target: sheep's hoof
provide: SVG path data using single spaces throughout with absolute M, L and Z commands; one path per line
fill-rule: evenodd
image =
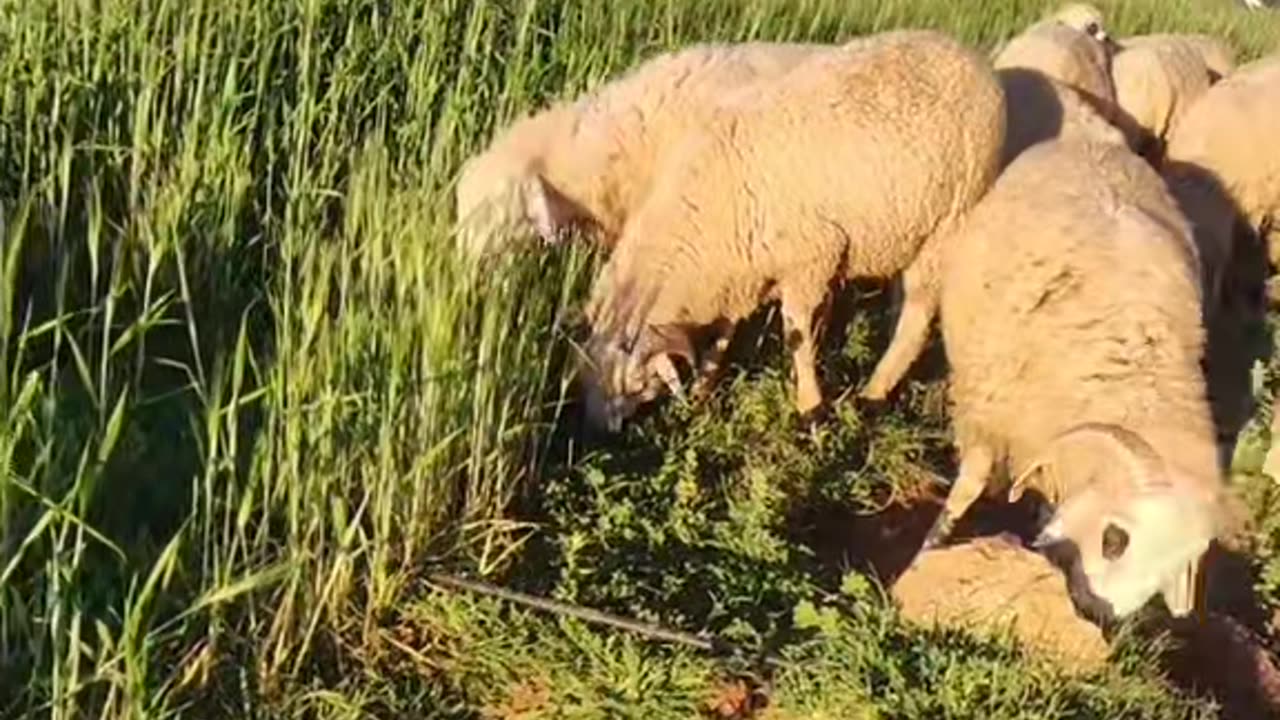
M 864 395 L 859 395 L 859 406 L 873 415 L 880 414 L 889 408 L 891 404 L 885 396 L 871 397 Z
M 858 395 L 861 400 L 871 402 L 882 402 L 886 400 L 888 395 L 888 390 L 884 388 L 880 387 L 878 383 L 870 383 L 860 391 Z
M 817 431 L 827 420 L 830 414 L 829 409 L 824 403 L 807 410 L 799 412 L 799 423 L 802 429 L 811 434 Z

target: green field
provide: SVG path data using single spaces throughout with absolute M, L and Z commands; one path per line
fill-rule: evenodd
M 1211 701 L 1166 684 L 1145 643 L 1122 644 L 1105 674 L 1072 680 L 1003 640 L 905 628 L 856 561 L 881 545 L 855 516 L 891 506 L 951 461 L 938 347 L 916 369 L 890 408 L 872 411 L 844 398 L 818 433 L 802 432 L 789 403 L 785 361 L 767 316 L 737 345 L 735 370 L 706 406 L 665 403 L 609 443 L 582 439 L 566 368 L 594 258 L 584 252 L 527 250 L 481 274 L 450 252 L 451 184 L 458 167 L 505 121 L 549 99 L 582 91 L 657 51 L 704 39 L 836 40 L 885 28 L 926 25 L 989 48 L 1043 12 L 1042 1 L 887 0 L 345 0 L 7 0 L 0 3 L 0 340 L 0 717 L 695 718 L 757 668 L 431 588 L 425 574 L 441 568 L 779 653 L 765 718 L 1215 718 Z M 1103 5 L 1117 34 L 1166 29 L 1219 32 L 1247 58 L 1280 46 L 1280 20 L 1219 0 L 1136 0 Z M 832 397 L 857 384 L 885 346 L 890 318 L 873 292 L 849 297 L 854 322 L 827 343 L 823 378 Z M 1256 514 L 1264 519 L 1273 501 L 1270 481 L 1255 474 L 1268 441 L 1265 402 L 1236 459 Z M 1257 585 L 1266 602 L 1280 601 L 1280 516 L 1258 526 Z M 1274 368 L 1257 381 L 1266 399 Z

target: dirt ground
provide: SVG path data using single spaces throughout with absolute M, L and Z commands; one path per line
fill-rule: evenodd
M 815 524 L 810 541 L 825 565 L 866 571 L 890 589 L 908 619 L 927 622 L 934 617 L 953 623 L 1013 619 L 1015 632 L 1028 646 L 1059 658 L 1068 668 L 1086 671 L 1105 661 L 1107 650 L 1104 632 L 1077 614 L 1069 598 L 1063 576 L 1042 557 L 1013 544 L 1019 537 L 1025 542 L 1035 534 L 1036 508 L 1026 501 L 1013 505 L 983 498 L 958 525 L 951 545 L 924 556 L 916 568 L 909 565 L 940 507 L 945 490 L 925 481 L 907 497 L 898 498 L 875 514 L 850 514 Z M 1178 622 L 1164 615 L 1148 631 L 1168 633 L 1173 641 L 1163 660 L 1170 680 L 1181 688 L 1212 697 L 1223 707 L 1223 717 L 1241 720 L 1280 716 L 1280 672 L 1270 651 L 1269 619 L 1255 601 L 1248 559 L 1239 554 L 1214 545 L 1206 562 L 1206 614 Z

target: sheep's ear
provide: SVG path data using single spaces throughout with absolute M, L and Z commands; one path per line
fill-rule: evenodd
M 572 225 L 577 217 L 572 202 L 556 189 L 539 174 L 533 172 L 521 182 L 526 216 L 542 240 L 549 244 L 557 243 Z

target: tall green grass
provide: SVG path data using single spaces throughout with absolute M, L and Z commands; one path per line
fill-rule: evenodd
M 558 0 L 189 0 L 18 0 L 0 3 L 0 263 L 0 715 L 97 718 L 256 714 L 374 646 L 385 615 L 417 590 L 423 562 L 446 559 L 490 569 L 512 562 L 526 534 L 507 508 L 537 481 L 568 387 L 564 368 L 576 307 L 593 260 L 586 252 L 519 253 L 495 268 L 472 268 L 451 253 L 449 191 L 454 172 L 503 122 L 551 97 L 581 91 L 660 49 L 702 39 L 837 39 L 898 25 L 942 27 L 987 47 L 1042 12 L 1041 2 L 850 2 L 846 0 L 637 0 L 620 4 Z M 1207 3 L 1135 0 L 1112 7 L 1120 31 L 1175 27 L 1222 32 L 1249 56 L 1276 46 L 1276 22 Z

